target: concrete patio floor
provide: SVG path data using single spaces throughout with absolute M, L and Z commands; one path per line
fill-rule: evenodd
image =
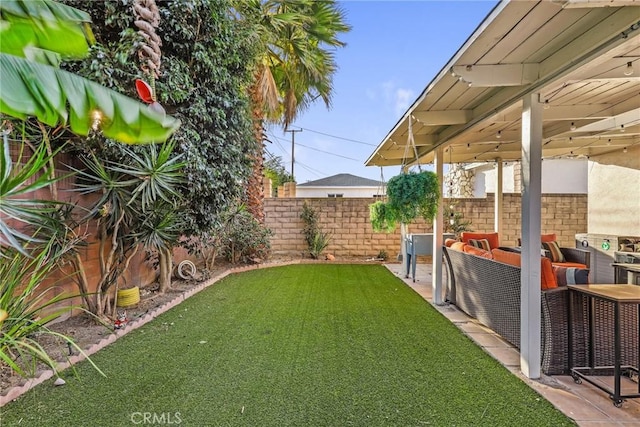
M 441 306 L 432 303 L 431 264 L 418 264 L 416 271 L 416 283 L 405 277 L 404 264 L 386 264 L 387 268 L 406 283 L 439 311 L 482 348 L 548 400 L 557 408 L 581 426 L 595 427 L 614 426 L 640 426 L 640 399 L 626 399 L 621 408 L 616 408 L 606 393 L 588 383 L 576 384 L 570 376 L 543 376 L 539 379 L 533 380 L 524 377 L 520 371 L 520 358 L 518 350 L 491 330 L 483 326 L 459 310 L 454 305 L 445 304 Z M 602 380 L 609 383 L 613 381 L 611 377 L 603 377 Z

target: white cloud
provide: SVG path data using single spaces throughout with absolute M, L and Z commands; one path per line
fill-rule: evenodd
M 415 97 L 413 90 L 400 88 L 395 90 L 395 104 L 394 106 L 396 115 L 399 116 L 403 114 L 409 107 L 411 102 Z
M 393 111 L 396 117 L 400 117 L 409 107 L 415 96 L 414 92 L 412 90 L 399 87 L 397 83 L 393 81 L 387 81 L 381 84 L 381 89 L 385 102 Z

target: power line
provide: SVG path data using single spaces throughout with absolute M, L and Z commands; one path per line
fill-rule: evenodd
M 298 143 L 296 143 L 296 145 L 302 147 L 324 153 L 330 155 L 343 158 L 354 161 L 360 161 L 360 159 L 351 158 L 346 156 L 344 156 L 330 152 L 311 147 Z M 272 136 L 277 142 L 277 140 L 281 140 L 285 140 L 276 136 Z M 286 153 L 288 153 L 287 152 L 281 144 L 278 144 L 281 149 Z
M 288 150 L 279 142 L 281 141 L 289 143 L 289 141 L 277 136 L 271 131 L 267 131 L 270 137 L 270 141 L 277 145 L 284 154 L 281 158 L 285 164 L 290 163 L 285 159 L 289 158 Z M 299 161 L 296 161 L 297 164 L 305 170 L 318 177 L 322 178 L 330 175 L 326 173 L 311 167 L 308 165 Z M 334 153 L 321 150 L 298 143 L 296 145 L 313 150 L 354 161 L 360 161 L 359 159 L 355 159 L 344 156 L 338 155 Z M 274 156 L 273 152 L 268 154 Z
M 302 167 L 304 169 L 320 178 L 322 178 L 327 176 L 329 175 L 325 173 L 315 169 L 305 164 L 298 162 L 298 165 Z
M 311 147 L 298 143 L 297 145 L 301 147 L 320 152 L 326 154 L 331 155 L 342 158 L 354 161 L 360 161 L 359 159 L 349 158 L 351 157 L 344 156 L 326 151 Z
M 348 141 L 369 146 L 378 146 L 375 144 L 367 143 L 365 142 L 352 139 L 333 135 L 318 131 L 313 130 L 306 128 L 300 127 L 300 129 L 314 133 L 330 137 L 337 139 Z

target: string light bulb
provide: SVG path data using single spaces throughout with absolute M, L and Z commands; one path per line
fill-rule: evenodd
M 544 102 L 543 106 L 543 110 L 544 108 L 545 110 L 550 108 L 550 104 L 548 99 L 547 98 Z
M 625 131 L 625 129 L 624 124 L 621 124 L 620 127 L 620 132 L 624 133 Z
M 571 122 L 570 129 L 571 131 L 575 131 L 576 130 L 576 126 L 574 122 Z
M 496 136 L 497 139 L 500 139 L 502 135 L 501 134 L 501 130 L 498 130 Z
M 634 72 L 633 65 L 631 61 L 627 62 L 624 73 L 625 76 L 631 76 Z
M 624 147 L 623 149 L 623 153 L 627 153 L 628 149 L 627 151 L 627 147 Z

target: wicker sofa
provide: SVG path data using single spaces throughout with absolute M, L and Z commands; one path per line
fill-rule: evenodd
M 520 332 L 521 268 L 483 257 L 445 247 L 443 249 L 449 275 L 446 300 L 497 333 L 517 348 L 520 347 Z M 541 371 L 547 375 L 567 374 L 570 368 L 569 357 L 569 291 L 564 285 L 556 288 L 541 291 Z M 613 364 L 613 308 L 608 304 L 595 303 L 596 335 L 594 345 L 595 362 L 597 366 L 609 366 Z M 573 310 L 574 318 L 572 323 L 573 351 L 573 360 L 571 366 L 586 366 L 589 347 L 587 336 L 587 302 L 577 295 L 573 300 Z M 623 340 L 622 357 L 623 364 L 638 365 L 638 314 L 634 306 L 627 306 L 623 308 L 622 319 Z

